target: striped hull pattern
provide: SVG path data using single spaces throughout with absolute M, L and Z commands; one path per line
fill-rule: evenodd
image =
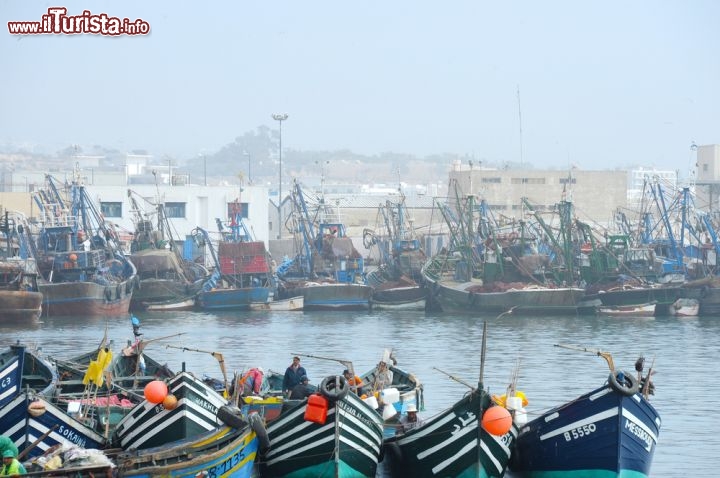
M 3 407 L 19 394 L 22 375 L 22 363 L 20 355 L 8 355 L 7 357 L 3 357 L 3 367 L 0 371 L 0 408 Z
M 181 372 L 168 381 L 169 392 L 177 398 L 177 406 L 172 410 L 165 410 L 162 405 L 144 401 L 132 409 L 118 424 L 114 434 L 116 444 L 124 449 L 142 449 L 159 446 L 175 441 L 193 437 L 220 427 L 216 417 L 218 408 L 226 403 L 225 399 L 207 385 L 186 372 Z
M 604 386 L 550 411 L 525 425 L 520 432 L 513 453 L 510 468 L 517 476 L 550 478 L 595 477 L 601 478 L 620 477 L 642 478 L 649 476 L 653 456 L 657 442 L 661 421 L 654 407 L 639 393 L 632 396 L 626 396 L 614 391 L 608 386 Z
M 404 434 L 386 439 L 384 445 L 385 455 L 394 476 L 433 477 L 500 477 L 504 475 L 510 458 L 511 447 L 517 436 L 518 432 L 515 426 L 504 436 L 494 436 L 485 431 L 480 425 L 482 413 L 493 404 L 486 392 L 479 389 L 468 394 L 450 408 Z M 478 448 L 478 437 L 481 443 Z
M 0 408 L 11 401 L 22 391 L 28 388 L 43 395 L 49 395 L 53 393 L 57 385 L 58 377 L 54 366 L 31 351 L 25 345 L 12 345 L 7 350 L 0 354 L 0 363 L 2 367 L 0 371 Z
M 307 400 L 282 414 L 268 426 L 270 448 L 261 461 L 261 473 L 263 477 L 319 478 L 374 477 L 377 469 L 383 436 L 383 421 L 376 411 L 366 404 L 355 394 L 349 393 L 346 397 L 336 402 L 330 401 L 325 425 L 304 420 Z
M 98 433 L 71 417 L 63 411 L 42 398 L 29 396 L 25 391 L 0 410 L 0 434 L 10 437 L 21 451 L 46 433 L 51 432 L 36 445 L 28 454 L 28 458 L 40 456 L 51 447 L 58 444 L 78 446 L 82 448 L 88 448 L 99 449 L 105 446 L 106 440 Z M 31 400 L 39 400 L 44 406 L 45 412 L 36 417 L 29 414 L 28 409 Z
M 249 426 L 239 429 L 223 427 L 189 441 L 175 442 L 164 446 L 138 451 L 120 456 L 116 459 L 118 466 L 118 476 L 149 477 L 157 476 L 170 477 L 187 477 L 202 476 L 218 478 L 232 477 L 249 478 L 253 475 L 254 462 L 258 451 L 258 438 Z

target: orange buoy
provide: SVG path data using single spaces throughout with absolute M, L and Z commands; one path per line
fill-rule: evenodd
M 178 403 L 178 401 L 176 397 L 172 394 L 169 394 L 163 399 L 162 404 L 165 410 L 173 410 L 177 407 Z
M 499 406 L 492 406 L 486 410 L 482 417 L 482 426 L 490 434 L 498 436 L 502 436 L 510 431 L 512 424 L 512 417 L 509 411 L 503 407 Z
M 76 262 L 78 260 L 78 256 L 74 253 L 71 253 L 68 257 L 71 262 Z
M 161 404 L 168 394 L 167 385 L 163 381 L 155 380 L 150 382 L 145 386 L 144 391 L 144 395 L 147 401 L 157 404 Z

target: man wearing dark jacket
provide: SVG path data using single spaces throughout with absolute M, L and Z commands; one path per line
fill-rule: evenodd
M 292 391 L 294 387 L 300 383 L 300 378 L 303 376 L 307 376 L 306 370 L 300 365 L 300 358 L 297 356 L 295 356 L 291 365 L 286 369 L 283 380 L 282 388 L 283 392 L 286 396 Z
M 288 398 L 294 400 L 301 400 L 306 398 L 313 394 L 313 391 L 308 384 L 309 380 L 307 376 L 302 376 L 300 379 L 300 383 L 298 384 L 292 389 Z

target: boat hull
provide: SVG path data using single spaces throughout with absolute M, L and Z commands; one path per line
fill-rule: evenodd
M 601 306 L 597 308 L 598 314 L 613 317 L 654 317 L 656 310 L 656 304 L 653 303 L 649 304 L 628 305 L 606 306 Z
M 511 453 L 511 447 L 517 436 L 518 431 L 514 424 L 508 433 L 502 436 L 491 435 L 479 424 L 485 410 L 494 405 L 486 391 L 475 390 L 456 403 L 452 407 L 405 433 L 385 440 L 384 446 L 386 458 L 394 476 L 433 477 L 444 477 L 448 476 L 461 477 L 502 477 L 508 465 Z
M 448 312 L 465 312 L 489 313 L 510 312 L 517 314 L 577 314 L 584 295 L 584 290 L 579 288 L 539 288 L 513 289 L 502 292 L 472 292 L 472 288 L 478 284 L 471 282 L 461 283 L 441 281 L 437 283 L 436 299 L 443 311 Z
M 39 318 L 41 313 L 43 296 L 41 292 L 25 291 L 18 291 L 0 290 L 0 303 L 2 306 L 0 309 L 0 320 L 12 322 L 32 321 Z
M 179 302 L 195 295 L 200 289 L 201 284 L 184 284 L 176 280 L 162 279 L 144 279 L 140 281 L 140 286 L 132 295 L 130 307 L 133 310 L 142 310 L 149 309 L 149 304 Z
M 197 306 L 203 310 L 250 310 L 253 303 L 257 303 L 268 302 L 270 295 L 270 289 L 266 287 L 253 287 L 249 288 L 227 289 L 216 289 L 208 291 L 203 291 L 198 294 L 196 302 Z
M 374 289 L 372 294 L 371 305 L 372 309 L 385 310 L 425 310 L 426 302 L 426 288 L 419 286 L 411 286 L 407 287 L 395 287 L 384 289 Z
M 250 304 L 250 310 L 267 310 L 290 311 L 300 311 L 304 309 L 304 296 L 298 296 L 293 298 L 278 300 L 273 300 L 266 302 L 254 303 Z
M 57 407 L 41 397 L 34 397 L 27 392 L 23 392 L 0 410 L 0 434 L 7 436 L 12 439 L 21 451 L 40 439 L 38 443 L 28 453 L 28 458 L 40 456 L 52 446 L 60 444 L 69 446 L 74 445 L 83 448 L 101 448 L 105 446 L 106 440 L 91 428 L 78 421 Z M 30 402 L 34 403 L 33 410 L 36 413 L 30 414 Z
M 533 420 L 521 429 L 512 454 L 510 468 L 516 476 L 539 478 L 587 476 L 600 477 L 646 477 L 650 475 L 650 468 L 658 437 L 661 422 L 658 414 L 652 405 L 639 393 L 629 396 L 617 392 L 608 385 L 599 388 L 568 403 L 552 410 Z
M 369 310 L 372 290 L 369 286 L 357 284 L 319 284 L 315 285 L 308 285 L 293 289 L 293 295 L 303 295 L 304 310 Z
M 164 445 L 170 442 L 193 437 L 219 427 L 216 416 L 219 408 L 225 404 L 225 400 L 207 385 L 186 372 L 181 372 L 168 381 L 168 391 L 177 398 L 177 406 L 171 410 L 165 409 L 162 405 L 144 401 L 131 410 L 118 424 L 115 431 L 115 441 L 123 449 L 135 448 L 144 449 Z
M 41 283 L 37 286 L 43 295 L 42 308 L 42 314 L 46 316 L 116 316 L 128 314 L 132 294 L 133 284 L 130 279 L 117 284 L 109 285 L 103 285 L 92 282 Z
M 248 478 L 253 476 L 254 461 L 258 450 L 258 437 L 248 425 L 240 429 L 223 427 L 203 435 L 194 440 L 174 442 L 167 445 L 120 455 L 117 459 L 119 476 L 148 477 L 158 476 L 169 477 L 181 477 L 196 476 Z
M 54 366 L 23 345 L 12 345 L 0 355 L 0 403 L 0 408 L 6 405 L 22 392 L 27 389 L 49 396 L 55 391 L 58 378 L 56 370 Z
M 261 461 L 261 476 L 268 477 L 315 478 L 319 476 L 348 477 L 375 477 L 383 438 L 383 427 L 382 418 L 368 405 L 352 392 L 343 398 L 329 403 L 325 424 L 308 421 L 304 418 L 308 404 L 307 400 L 283 413 L 268 425 L 270 448 Z

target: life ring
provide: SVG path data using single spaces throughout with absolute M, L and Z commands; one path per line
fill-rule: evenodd
M 627 396 L 632 396 L 638 392 L 639 388 L 639 380 L 632 374 L 624 371 L 620 372 L 624 378 L 622 383 L 619 382 L 617 376 L 617 372 L 611 372 L 608 379 L 610 385 L 612 389 L 621 394 Z
M 336 401 L 341 400 L 347 396 L 350 388 L 344 376 L 328 376 L 322 380 L 319 388 L 322 394 L 329 400 Z
M 217 419 L 224 424 L 230 427 L 239 429 L 244 427 L 248 424 L 243 418 L 241 410 L 237 407 L 232 406 L 228 405 L 223 405 L 218 409 L 217 414 Z
M 270 447 L 270 443 L 267 431 L 265 427 L 264 421 L 262 417 L 257 413 L 251 413 L 248 418 L 250 426 L 255 433 L 258 439 L 259 445 L 259 450 L 261 454 L 265 453 Z

